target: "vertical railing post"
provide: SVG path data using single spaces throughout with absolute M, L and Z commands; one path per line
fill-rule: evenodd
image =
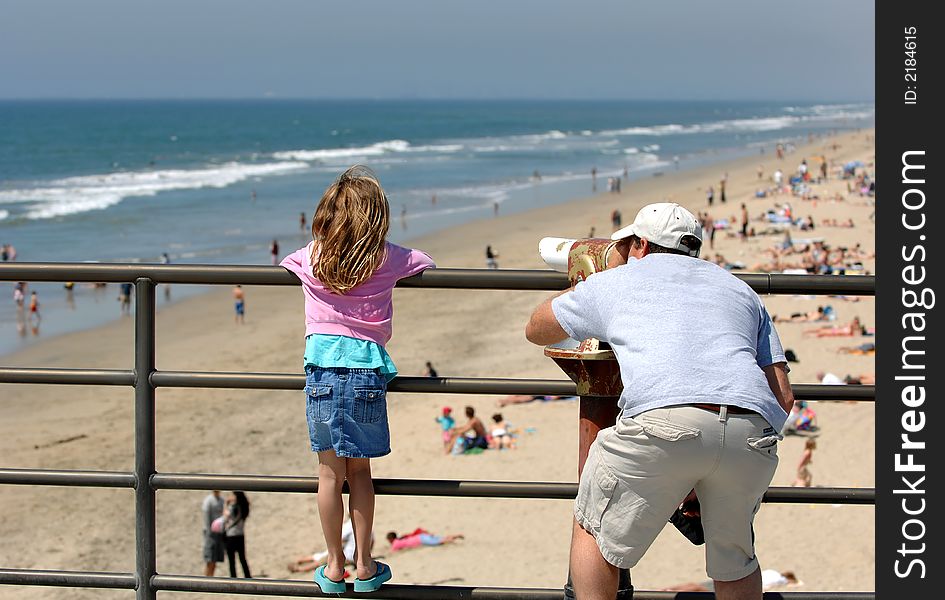
M 135 517 L 136 549 L 135 572 L 137 582 L 136 591 L 136 600 L 156 600 L 156 590 L 152 587 L 151 580 L 156 571 L 156 538 L 155 493 L 151 485 L 151 477 L 155 472 L 155 393 L 150 377 L 155 368 L 155 283 L 147 278 L 138 278 L 135 282 L 135 431 Z

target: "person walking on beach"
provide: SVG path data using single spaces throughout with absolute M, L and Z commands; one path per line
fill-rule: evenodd
M 426 361 L 426 373 L 425 373 L 427 377 L 438 377 L 438 374 L 431 361 Z
M 680 504 L 693 490 L 699 501 L 706 543 L 706 571 L 713 580 L 717 599 L 762 599 L 762 577 L 754 546 L 753 519 L 777 467 L 779 432 L 794 401 L 787 375 L 787 362 L 777 332 L 761 300 L 749 286 L 715 264 L 698 259 L 703 233 L 694 216 L 674 202 L 643 206 L 633 223 L 611 235 L 617 244 L 608 268 L 539 304 L 524 331 L 530 342 L 544 346 L 567 339 L 595 338 L 609 343 L 617 357 L 624 386 L 618 404 L 623 411 L 615 426 L 601 430 L 589 450 L 575 502 L 570 567 L 574 591 L 580 600 L 613 599 L 617 593 L 619 570 L 635 566 Z
M 17 312 L 23 312 L 25 301 L 25 295 L 27 284 L 24 282 L 18 282 L 14 285 L 13 294 L 13 299 L 16 306 Z
M 714 239 L 716 231 L 715 222 L 712 216 L 707 212 L 704 218 L 704 231 L 708 230 L 709 240 L 709 245 L 710 249 L 714 249 Z
M 597 169 L 595 165 L 591 170 L 592 182 L 592 191 L 596 193 L 597 187 Z
M 299 219 L 300 229 L 300 230 L 303 235 L 306 233 L 306 213 L 301 211 Z
M 225 549 L 223 531 L 217 532 L 213 531 L 213 522 L 224 515 L 225 502 L 219 490 L 214 490 L 204 498 L 201 506 L 203 518 L 203 541 L 204 575 L 210 577 L 215 574 L 216 563 L 223 562 Z
M 169 302 L 171 299 L 171 288 L 170 284 L 162 284 L 164 289 L 164 297 L 166 302 Z M 171 260 L 167 252 L 163 252 L 161 256 L 161 264 L 167 265 L 171 263 Z
M 31 321 L 38 324 L 41 319 L 40 310 L 40 304 L 38 300 L 38 295 L 36 290 L 33 290 L 30 295 L 30 300 L 29 307 L 30 317 Z
M 741 238 L 744 243 L 748 240 L 748 231 L 749 217 L 746 205 L 745 203 L 741 203 Z
M 273 239 L 270 245 L 270 251 L 271 261 L 272 265 L 278 265 L 279 249 L 279 244 L 277 240 Z
M 228 560 L 230 577 L 237 578 L 236 565 L 236 557 L 238 554 L 244 578 L 251 578 L 250 569 L 246 558 L 245 547 L 245 523 L 250 513 L 250 505 L 245 493 L 240 490 L 230 493 L 226 501 L 224 531 L 225 548 Z
M 708 206 L 712 206 L 714 198 L 714 187 L 710 185 L 707 190 L 706 195 Z
M 491 245 L 487 245 L 485 252 L 486 260 L 486 265 L 488 269 L 498 269 L 498 265 L 496 259 L 499 255 L 492 250 Z
M 133 287 L 131 283 L 125 282 L 120 284 L 118 300 L 120 304 L 120 312 L 123 317 L 131 314 L 131 296 Z
M 615 208 L 612 212 L 611 219 L 614 232 L 615 231 L 620 228 L 622 221 L 622 215 L 619 210 Z
M 65 291 L 65 295 L 66 303 L 67 307 L 71 310 L 75 310 L 76 307 L 75 302 L 74 289 L 75 285 L 74 282 L 69 281 L 64 283 L 63 287 Z
M 233 288 L 232 293 L 234 301 L 235 316 L 234 314 L 235 323 L 239 324 L 243 324 L 245 320 L 245 292 L 239 284 Z
M 805 447 L 798 465 L 796 478 L 793 484 L 796 487 L 810 487 L 812 482 L 812 474 L 810 473 L 809 466 L 812 462 L 812 458 L 813 450 L 816 449 L 816 438 L 808 438 L 805 443 Z
M 371 547 L 375 500 L 370 460 L 391 453 L 386 396 L 387 384 L 398 371 L 384 347 L 392 335 L 392 292 L 397 281 L 436 266 L 425 253 L 386 242 L 390 224 L 390 210 L 385 192 L 373 172 L 357 164 L 346 171 L 325 190 L 312 219 L 313 241 L 284 258 L 280 264 L 299 278 L 305 302 L 305 349 L 303 363 L 306 376 L 306 415 L 312 451 L 317 453 L 319 483 L 317 496 L 318 512 L 328 551 L 327 564 L 317 568 L 313 577 L 323 593 L 345 593 L 342 530 L 344 514 L 342 488 L 346 480 L 349 487 L 349 508 L 356 541 L 355 592 L 373 592 L 392 577 L 390 567 L 372 558 Z

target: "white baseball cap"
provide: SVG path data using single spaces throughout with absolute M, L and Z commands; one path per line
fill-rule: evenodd
M 634 235 L 649 242 L 666 248 L 681 250 L 692 256 L 698 256 L 700 248 L 691 249 L 683 243 L 683 236 L 693 236 L 702 242 L 702 227 L 694 215 L 690 212 L 676 203 L 654 203 L 645 206 L 639 211 L 633 223 L 613 233 L 610 239 L 619 240 Z

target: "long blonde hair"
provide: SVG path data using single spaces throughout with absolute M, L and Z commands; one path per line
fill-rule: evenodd
M 389 229 L 389 204 L 377 178 L 371 170 L 361 165 L 353 165 L 326 189 L 316 209 L 312 223 L 313 247 L 311 261 L 314 265 L 312 275 L 333 292 L 344 294 L 370 278 L 385 260 L 386 237 Z

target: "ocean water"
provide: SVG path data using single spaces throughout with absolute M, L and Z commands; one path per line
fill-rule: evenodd
M 298 216 L 304 211 L 308 222 L 322 191 L 343 169 L 355 163 L 367 164 L 377 172 L 391 202 L 391 240 L 397 242 L 470 220 L 523 211 L 591 193 L 591 169 L 596 167 L 600 191 L 607 177 L 628 172 L 630 179 L 679 168 L 771 150 L 775 142 L 803 141 L 809 135 L 873 126 L 873 104 L 722 102 L 453 101 L 356 101 L 0 101 L 0 243 L 15 245 L 18 261 L 156 262 L 165 251 L 174 263 L 268 264 L 270 241 L 279 240 L 282 255 L 304 243 Z M 10 283 L 4 283 L 0 301 L 0 354 L 51 335 L 95 325 L 118 317 L 117 290 L 95 291 L 78 285 L 70 302 L 60 284 L 36 284 L 44 316 L 37 336 L 17 322 Z M 174 300 L 201 289 L 175 286 Z

